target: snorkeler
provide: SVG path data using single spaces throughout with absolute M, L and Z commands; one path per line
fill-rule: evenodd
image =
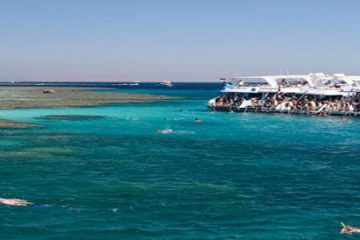
M 25 206 L 33 204 L 33 203 L 26 201 L 28 200 L 16 199 L 10 199 L 0 198 L 0 203 L 3 204 L 15 206 Z
M 157 129 L 156 128 L 155 133 L 160 134 L 168 134 L 173 132 L 173 130 L 171 129 L 167 129 L 163 130 L 159 129 Z
M 360 228 L 349 226 L 348 226 L 343 223 L 340 224 L 343 226 L 343 227 L 340 232 L 342 234 L 349 234 L 356 233 L 360 233 Z

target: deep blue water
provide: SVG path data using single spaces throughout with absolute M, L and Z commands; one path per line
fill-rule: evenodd
M 46 109 L 0 110 L 0 118 L 25 121 L 43 126 L 39 128 L 22 130 L 0 130 L 0 184 L 2 191 L 1 197 L 27 199 L 37 205 L 25 207 L 0 206 L 0 239 L 342 239 L 357 239 L 360 235 L 346 236 L 339 235 L 340 221 L 360 226 L 360 120 L 331 117 L 315 117 L 212 112 L 206 108 L 207 100 L 217 95 L 222 84 L 176 84 L 174 89 L 167 89 L 154 84 L 137 86 L 119 86 L 114 91 L 162 94 L 182 97 L 177 99 L 145 103 L 127 104 L 75 109 Z M 78 120 L 59 120 L 42 118 L 50 114 L 78 114 L 102 116 L 102 118 Z M 173 133 L 164 135 L 154 133 L 154 129 L 172 129 Z M 203 122 L 195 123 L 193 118 L 200 118 Z

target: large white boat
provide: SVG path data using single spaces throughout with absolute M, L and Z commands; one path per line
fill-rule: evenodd
M 347 76 L 344 74 L 339 74 L 327 75 L 323 73 L 317 73 L 305 75 L 280 75 L 258 76 L 243 76 L 233 77 L 227 80 L 223 78 L 225 86 L 221 92 L 221 96 L 211 99 L 207 106 L 215 110 L 228 111 L 253 111 L 276 112 L 280 109 L 276 104 L 281 104 L 286 105 L 289 113 L 306 113 L 311 112 L 316 113 L 326 103 L 333 109 L 331 113 L 340 112 L 346 113 L 350 112 L 353 113 L 358 112 L 360 97 L 360 76 Z M 300 106 L 301 104 L 308 105 L 311 99 L 312 108 L 308 111 L 307 107 Z M 272 101 L 276 103 L 271 105 Z

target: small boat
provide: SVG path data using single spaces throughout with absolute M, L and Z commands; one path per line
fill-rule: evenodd
M 173 87 L 174 86 L 172 82 L 167 80 L 167 81 L 160 82 L 160 85 L 168 87 Z

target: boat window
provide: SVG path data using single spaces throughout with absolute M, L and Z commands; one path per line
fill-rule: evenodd
M 288 87 L 293 86 L 301 85 L 304 86 L 308 85 L 308 84 L 307 80 L 306 80 L 302 78 L 283 78 L 281 79 L 277 79 L 277 84 L 280 85 Z
M 257 86 L 268 85 L 267 81 L 265 79 L 259 78 L 232 78 L 231 80 L 233 84 L 237 85 L 238 86 Z

